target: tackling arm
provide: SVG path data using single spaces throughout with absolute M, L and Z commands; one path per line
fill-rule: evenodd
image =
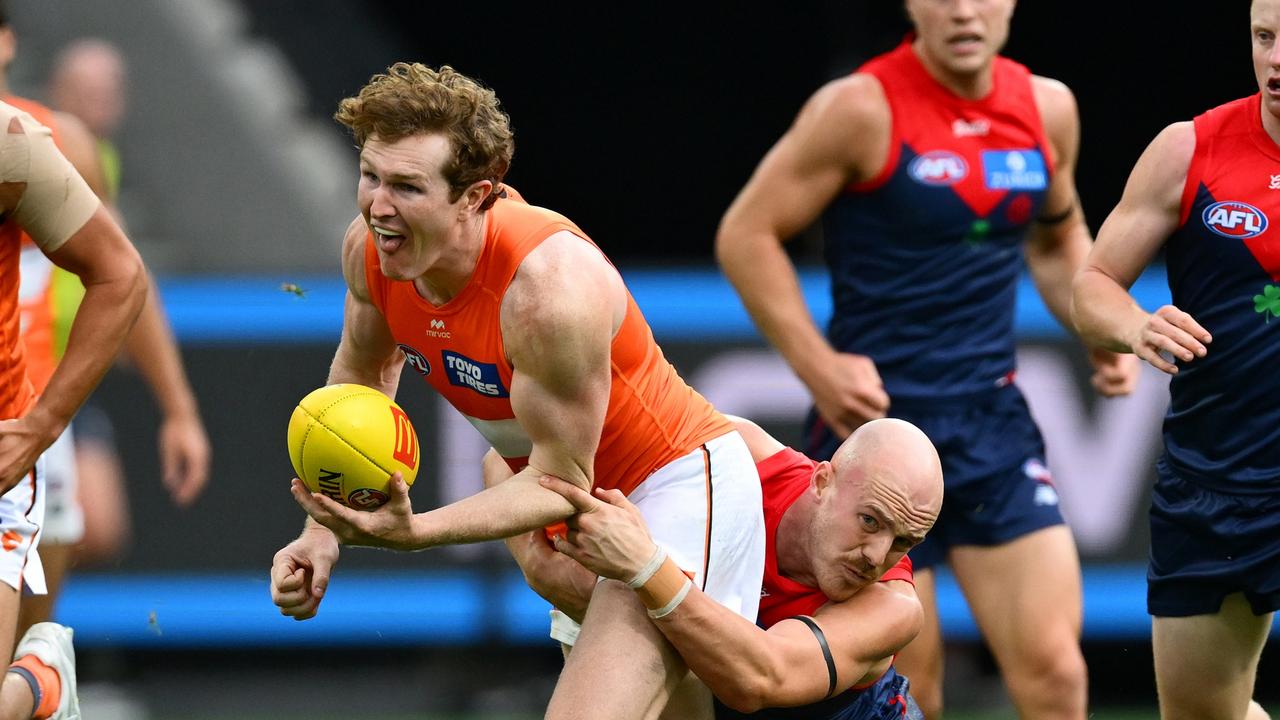
M 912 587 L 907 582 L 894 589 L 878 584 L 864 588 L 847 601 L 826 606 L 813 616 L 828 642 L 836 674 L 832 689 L 824 656 L 814 633 L 798 619 L 779 622 L 766 631 L 702 593 L 668 560 L 663 562 L 638 510 L 616 490 L 596 491 L 594 495 L 551 477 L 541 481 L 570 501 L 578 512 L 570 523 L 570 536 L 556 541 L 556 548 L 595 573 L 632 584 L 657 626 L 697 676 L 724 702 L 747 713 L 763 707 L 793 706 L 816 702 L 854 685 L 913 639 L 922 622 L 922 609 Z
M 830 649 L 836 673 L 835 684 L 832 689 L 826 661 L 814 632 L 800 620 L 787 618 L 765 631 L 695 589 L 672 613 L 654 621 L 693 671 L 721 701 L 742 712 L 752 712 L 767 707 L 788 707 L 814 703 L 851 688 L 913 639 L 922 625 L 923 611 L 910 583 L 896 582 L 868 586 L 843 603 L 825 605 L 812 618 L 822 631 Z

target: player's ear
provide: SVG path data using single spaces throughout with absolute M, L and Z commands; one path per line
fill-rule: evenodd
M 811 478 L 811 488 L 816 495 L 821 496 L 832 484 L 835 475 L 834 470 L 830 462 L 823 461 L 818 463 Z
M 469 215 L 475 214 L 485 207 L 486 201 L 495 189 L 493 181 L 485 179 L 475 182 L 464 191 L 462 198 L 463 212 Z

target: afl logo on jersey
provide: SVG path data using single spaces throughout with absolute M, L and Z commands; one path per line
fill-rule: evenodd
M 1260 210 L 1246 203 L 1235 201 L 1221 201 L 1207 207 L 1202 214 L 1202 221 L 1208 229 L 1222 236 L 1237 239 L 1245 239 L 1254 237 L 1264 232 L 1268 225 L 1268 219 Z
M 968 173 L 968 165 L 962 156 L 949 151 L 941 150 L 924 153 L 912 160 L 909 166 L 908 171 L 912 178 L 923 184 L 933 186 L 948 186 L 956 184 L 965 178 Z
M 399 344 L 398 346 L 404 354 L 406 359 L 406 363 L 422 376 L 428 376 L 431 372 L 431 367 L 426 357 L 414 348 L 405 344 Z

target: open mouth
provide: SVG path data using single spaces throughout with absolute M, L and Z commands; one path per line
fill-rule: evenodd
M 389 253 L 393 252 L 404 243 L 405 236 L 389 229 L 376 226 L 371 226 L 376 236 L 378 248 L 383 251 Z
M 1268 79 L 1266 86 L 1269 92 L 1274 93 L 1280 93 L 1280 78 L 1273 77 Z

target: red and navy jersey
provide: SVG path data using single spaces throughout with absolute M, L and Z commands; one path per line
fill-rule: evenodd
M 817 463 L 793 449 L 785 448 L 756 464 L 762 485 L 766 539 L 765 568 L 757 624 L 766 629 L 781 620 L 799 615 L 811 615 L 830 600 L 819 589 L 799 583 L 782 575 L 777 566 L 776 538 L 778 527 L 784 513 L 808 488 Z M 880 582 L 895 580 L 913 581 L 911 560 L 905 556 L 880 578 Z
M 765 570 L 757 623 L 765 629 L 782 620 L 799 615 L 811 615 L 830 600 L 820 590 L 787 578 L 780 573 L 777 564 L 776 534 L 783 514 L 808 488 L 817 463 L 795 450 L 785 448 L 756 464 L 762 485 L 766 537 Z M 884 720 L 907 717 L 907 682 L 891 667 L 871 683 L 853 687 L 835 696 L 813 704 L 789 708 L 770 708 L 746 716 L 716 701 L 715 712 L 716 720 L 734 720 L 745 717 L 772 720 Z M 906 556 L 880 578 L 880 582 L 895 580 L 912 581 L 912 562 Z
M 1262 127 L 1259 94 L 1212 109 L 1194 119 L 1195 149 L 1182 195 L 1180 225 L 1166 243 L 1168 280 L 1174 305 L 1193 316 L 1213 337 L 1206 357 L 1180 365 L 1170 384 L 1171 403 L 1164 422 L 1165 460 L 1177 476 L 1217 491 L 1242 494 L 1271 493 L 1280 488 L 1280 379 L 1272 365 L 1280 354 L 1280 230 L 1270 224 L 1271 219 L 1280 220 L 1280 149 Z
M 1014 312 L 1017 285 L 1024 266 L 1021 242 L 1043 203 L 1054 167 L 1034 96 L 1030 71 L 1012 60 L 996 57 L 992 90 L 978 101 L 959 97 L 931 78 L 907 40 L 893 51 L 873 59 L 857 71 L 876 77 L 883 89 L 893 118 L 888 162 L 874 179 L 849 186 L 824 212 L 827 263 L 831 270 L 834 311 L 827 335 L 838 350 L 871 356 L 891 398 L 930 398 L 968 395 L 1007 384 L 1015 367 Z

